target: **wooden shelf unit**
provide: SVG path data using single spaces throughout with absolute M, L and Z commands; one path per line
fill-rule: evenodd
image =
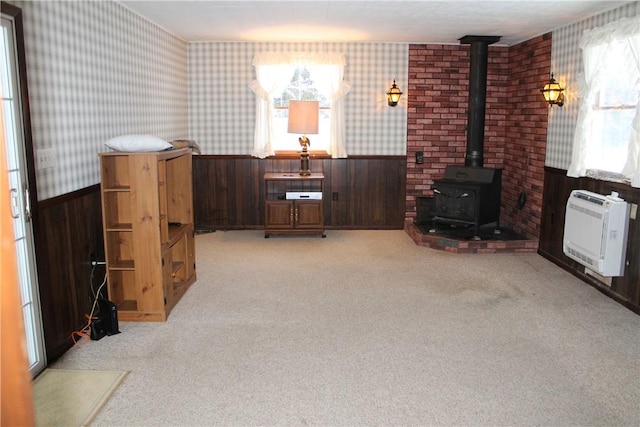
M 286 199 L 286 192 L 318 192 L 322 195 L 324 177 L 323 173 L 311 173 L 311 175 L 303 176 L 293 173 L 268 173 L 264 174 L 265 188 L 265 238 L 274 235 L 319 235 L 325 238 L 324 229 L 324 207 L 322 199 Z
M 165 321 L 171 311 L 191 284 L 196 281 L 192 181 L 192 161 L 190 149 L 145 153 L 107 152 L 100 155 L 102 210 L 109 299 L 117 305 L 119 321 Z

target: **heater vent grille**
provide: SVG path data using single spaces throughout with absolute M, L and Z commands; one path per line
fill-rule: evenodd
M 603 216 L 603 212 L 598 212 L 583 206 L 573 203 L 570 202 L 569 209 L 572 209 L 580 213 L 590 216 L 599 220 L 602 220 Z
M 569 247 L 568 249 L 567 247 L 568 253 L 568 254 L 580 259 L 581 260 L 588 264 L 589 266 L 593 266 L 597 265 L 597 261 L 596 261 L 590 257 L 573 248 Z

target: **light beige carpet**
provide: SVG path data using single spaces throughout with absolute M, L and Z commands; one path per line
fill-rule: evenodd
M 264 237 L 264 230 L 243 230 L 196 235 L 197 280 L 172 311 L 167 322 L 120 322 L 121 333 L 68 350 L 51 368 L 125 370 L 131 372 L 94 419 L 91 427 L 296 426 L 362 427 L 367 426 L 564 426 L 640 427 L 640 317 L 537 254 L 452 254 L 418 246 L 403 230 L 327 230 L 327 237 Z
M 118 371 L 77 370 L 63 369 L 47 369 L 34 380 L 33 387 L 35 417 L 37 426 L 84 426 L 89 424 L 127 374 L 127 372 Z

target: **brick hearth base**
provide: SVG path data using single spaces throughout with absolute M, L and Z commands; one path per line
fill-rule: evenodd
M 406 221 L 404 229 L 414 241 L 418 245 L 448 252 L 465 254 L 508 253 L 536 253 L 538 248 L 538 240 L 480 240 L 460 239 L 439 235 L 423 233 L 420 228 L 411 222 Z

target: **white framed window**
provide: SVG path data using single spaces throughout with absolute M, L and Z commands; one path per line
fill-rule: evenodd
M 582 49 L 584 65 L 584 89 L 581 95 L 580 107 L 573 146 L 572 159 L 567 175 L 575 177 L 588 176 L 600 179 L 628 182 L 635 187 L 640 187 L 640 17 L 623 19 L 608 25 L 585 32 L 579 45 Z
M 249 85 L 256 95 L 256 117 L 253 156 L 261 158 L 274 155 L 276 150 L 299 150 L 298 136 L 287 133 L 288 103 L 290 99 L 309 100 L 318 100 L 320 104 L 320 124 L 319 134 L 310 136 L 312 150 L 325 150 L 334 158 L 347 157 L 344 145 L 344 112 L 343 99 L 350 89 L 349 83 L 343 80 L 344 70 L 346 63 L 344 53 L 286 53 L 266 52 L 255 55 L 253 63 L 257 79 Z
M 291 68 L 291 78 L 288 84 L 281 93 L 275 94 L 272 98 L 273 107 L 272 150 L 277 151 L 290 151 L 299 150 L 298 135 L 293 135 L 287 132 L 288 122 L 288 108 L 290 100 L 306 100 L 319 101 L 319 134 L 308 136 L 311 142 L 309 149 L 316 152 L 316 150 L 330 152 L 331 110 L 331 93 L 327 88 L 318 84 L 312 67 L 301 64 Z

